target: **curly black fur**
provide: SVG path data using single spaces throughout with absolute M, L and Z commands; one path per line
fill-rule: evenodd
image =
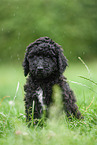
M 67 60 L 64 56 L 62 52 L 61 46 L 56 43 L 51 39 L 47 37 L 41 37 L 34 42 L 30 44 L 27 48 L 23 64 L 24 70 L 24 74 L 26 77 L 29 73 L 26 84 L 24 87 L 24 91 L 26 92 L 24 101 L 25 101 L 26 121 L 27 121 L 31 120 L 32 108 L 33 101 L 35 101 L 34 112 L 34 118 L 35 118 L 39 119 L 41 116 L 46 105 L 47 116 L 48 114 L 48 109 L 50 105 L 53 101 L 52 97 L 52 87 L 56 84 L 58 84 L 60 87 L 62 91 L 62 97 L 64 109 L 67 115 L 67 116 L 74 115 L 77 119 L 81 118 L 81 114 L 78 109 L 77 105 L 75 104 L 76 100 L 72 90 L 70 88 L 67 82 L 66 83 L 66 79 L 62 74 L 64 71 L 67 65 Z

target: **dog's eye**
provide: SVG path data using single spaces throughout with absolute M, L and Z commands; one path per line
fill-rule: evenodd
M 44 58 L 51 58 L 51 56 L 47 54 L 48 55 L 44 55 Z
M 45 57 L 50 58 L 50 56 L 48 55 Z
M 28 57 L 29 59 L 36 58 L 36 55 L 32 55 Z

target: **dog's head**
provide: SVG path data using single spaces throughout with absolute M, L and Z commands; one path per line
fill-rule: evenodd
M 23 64 L 24 70 L 24 75 L 27 76 L 29 72 L 33 77 L 38 79 L 39 78 L 44 78 L 48 77 L 53 74 L 56 73 L 59 75 L 61 75 L 64 71 L 67 65 L 67 61 L 62 52 L 62 50 L 60 46 L 51 39 L 47 37 L 42 37 L 36 40 L 36 41 L 32 43 L 27 47 L 25 56 Z

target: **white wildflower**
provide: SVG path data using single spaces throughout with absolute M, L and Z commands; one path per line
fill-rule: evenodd
M 15 105 L 14 101 L 9 101 L 9 105 L 12 106 L 14 106 Z

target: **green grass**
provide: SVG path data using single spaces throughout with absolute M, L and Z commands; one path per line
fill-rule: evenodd
M 56 110 L 60 110 L 60 106 L 57 100 L 55 101 L 56 103 L 52 108 L 51 106 L 50 116 L 42 128 L 38 126 L 34 127 L 32 125 L 29 129 L 25 121 L 25 115 L 23 98 L 24 98 L 23 86 L 25 82 L 25 79 L 23 75 L 23 71 L 21 65 L 1 65 L 0 68 L 0 145 L 18 145 L 16 144 L 25 145 L 72 145 L 70 144 L 79 145 L 97 145 L 97 85 L 91 82 L 90 79 L 97 83 L 97 76 L 96 78 L 97 70 L 96 61 L 91 63 L 87 64 L 89 68 L 90 72 L 91 75 L 89 75 L 87 70 L 84 65 L 80 62 L 78 63 L 80 64 L 70 64 L 65 73 L 65 77 L 66 75 L 69 81 L 71 81 L 75 82 L 77 83 L 72 83 L 70 82 L 70 87 L 73 89 L 77 99 L 77 103 L 79 107 L 79 109 L 82 113 L 84 117 L 84 119 L 82 120 L 78 120 L 74 118 L 72 120 L 68 120 L 65 115 L 64 113 L 60 113 Z M 80 77 L 78 76 L 82 76 L 88 78 L 89 80 Z M 17 92 L 16 93 L 17 87 L 19 81 L 19 87 Z M 56 97 L 60 96 L 60 95 L 57 91 L 57 93 Z

